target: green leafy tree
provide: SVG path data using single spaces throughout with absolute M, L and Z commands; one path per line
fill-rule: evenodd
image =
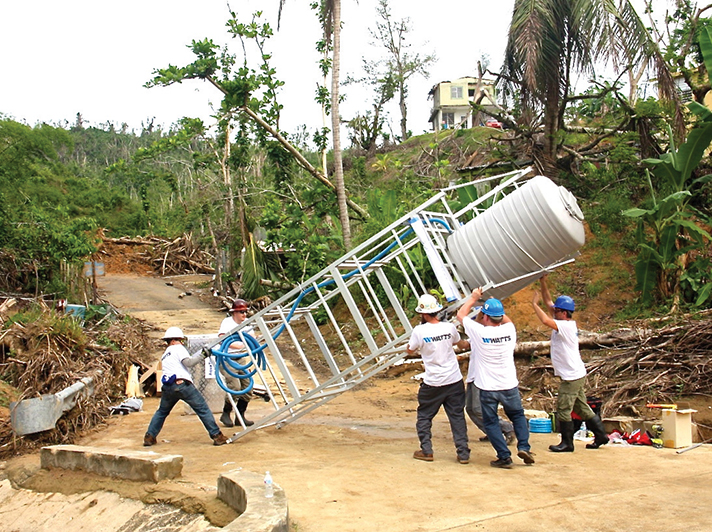
M 384 136 L 383 128 L 384 120 L 383 113 L 384 105 L 393 98 L 395 86 L 393 77 L 387 74 L 385 78 L 381 78 L 377 77 L 380 74 L 373 73 L 376 77 L 372 77 L 369 83 L 374 86 L 376 93 L 374 101 L 372 104 L 372 111 L 366 111 L 363 115 L 359 113 L 357 116 L 347 122 L 347 125 L 351 132 L 351 140 L 353 145 L 367 151 L 370 156 L 374 156 L 377 146 L 377 142 L 378 138 Z M 347 79 L 347 83 L 351 81 Z
M 341 253 L 337 244 L 338 234 L 330 218 L 338 212 L 335 202 L 324 201 L 324 187 L 319 186 L 305 192 L 303 199 L 285 205 L 275 200 L 270 200 L 265 207 L 260 223 L 267 231 L 266 245 L 268 249 L 284 249 L 284 270 L 282 274 L 276 274 L 279 280 L 303 281 L 316 274 L 337 258 Z
M 331 108 L 331 103 L 328 85 L 328 76 L 331 69 L 332 62 L 331 57 L 332 51 L 332 42 L 325 37 L 327 36 L 323 33 L 321 38 L 316 43 L 316 49 L 321 55 L 319 62 L 319 69 L 322 76 L 322 83 L 318 84 L 316 89 L 315 100 L 320 106 L 322 111 L 322 127 L 315 132 L 313 136 L 313 140 L 321 154 L 322 171 L 325 177 L 328 177 L 327 168 L 327 153 L 330 129 L 327 124 Z M 320 2 L 312 2 L 310 5 L 311 9 L 315 10 L 319 19 L 320 25 L 323 29 L 325 23 L 324 19 L 327 15 Z M 280 4 L 280 13 L 282 6 L 283 0 Z
M 66 289 L 59 276 L 62 263 L 79 263 L 96 251 L 92 235 L 96 228 L 95 221 L 74 209 L 73 198 L 65 194 L 76 187 L 68 170 L 59 160 L 59 151 L 71 151 L 73 144 L 71 136 L 66 130 L 42 123 L 34 128 L 4 118 L 0 122 L 0 214 L 2 221 L 0 228 L 0 247 L 4 258 L 13 262 L 13 279 L 4 278 L 3 284 L 9 287 L 40 293 L 48 289 L 66 297 Z
M 184 119 L 179 122 L 180 128 L 158 138 L 146 146 L 137 148 L 127 159 L 122 159 L 106 168 L 106 175 L 116 183 L 124 183 L 128 190 L 135 191 L 141 203 L 147 230 L 152 233 L 173 232 L 166 225 L 166 215 L 174 199 L 179 204 L 185 204 L 185 199 L 195 185 L 192 172 L 186 169 L 193 165 L 192 157 L 194 150 L 193 143 L 205 135 L 205 127 L 199 119 Z
M 700 49 L 698 36 L 700 29 L 712 25 L 712 19 L 704 17 L 705 12 L 709 15 L 712 5 L 707 5 L 701 8 L 697 8 L 697 3 L 690 0 L 680 0 L 676 2 L 672 11 L 666 14 L 664 31 L 659 31 L 655 24 L 652 16 L 654 11 L 652 0 L 647 0 L 646 5 L 646 11 L 649 15 L 651 20 L 651 28 L 656 38 L 665 48 L 664 58 L 676 72 L 680 74 L 690 88 L 696 101 L 702 102 L 710 87 L 708 73 Z
M 153 79 L 146 86 L 167 86 L 191 79 L 206 80 L 224 95 L 219 110 L 219 114 L 224 120 L 233 116 L 243 116 L 256 126 L 256 136 L 270 135 L 286 149 L 297 161 L 299 165 L 342 198 L 350 208 L 362 216 L 367 216 L 365 211 L 338 190 L 338 185 L 333 184 L 310 163 L 296 147 L 280 132 L 278 123 L 281 106 L 277 103 L 276 96 L 282 82 L 276 80 L 276 72 L 269 65 L 270 54 L 266 52 L 265 46 L 272 33 L 270 24 L 260 22 L 261 12 L 256 12 L 250 25 L 238 22 L 236 13 L 232 13 L 228 25 L 229 32 L 242 40 L 255 41 L 260 51 L 258 69 L 251 66 L 246 53 L 240 67 L 236 57 L 225 50 L 221 51 L 211 40 L 193 41 L 190 47 L 196 57 L 195 61 L 182 67 L 172 66 L 155 70 Z

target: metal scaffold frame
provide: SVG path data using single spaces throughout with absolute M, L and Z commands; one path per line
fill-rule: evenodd
M 462 209 L 453 212 L 447 194 L 457 187 L 443 190 L 285 295 L 238 326 L 231 333 L 207 346 L 220 360 L 233 340 L 245 341 L 246 353 L 228 356 L 240 365 L 252 381 L 249 387 L 269 401 L 274 410 L 247 428 L 240 416 L 241 429 L 230 438 L 231 442 L 253 431 L 270 426 L 280 427 L 304 415 L 404 358 L 408 339 L 412 331 L 412 310 L 402 307 L 409 295 L 411 306 L 419 295 L 439 286 L 445 290 L 451 313 L 472 289 L 460 277 L 448 253 L 446 241 L 450 233 L 520 186 L 531 169 L 527 168 L 458 186 L 490 184 L 493 188 Z M 257 334 L 249 337 L 241 331 L 251 326 Z M 218 375 L 218 384 L 227 391 L 222 378 Z M 450 284 L 449 291 L 442 284 Z

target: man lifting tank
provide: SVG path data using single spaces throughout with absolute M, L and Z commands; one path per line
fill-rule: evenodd
M 587 428 L 594 432 L 594 441 L 585 446 L 590 449 L 596 449 L 608 443 L 609 439 L 599 416 L 595 414 L 588 404 L 585 392 L 586 369 L 579 352 L 578 331 L 576 321 L 572 319 L 576 304 L 570 296 L 562 295 L 552 302 L 545 276 L 540 279 L 541 294 L 536 289 L 533 296 L 532 305 L 539 320 L 552 330 L 550 347 L 551 359 L 555 375 L 560 377 L 561 381 L 558 392 L 556 412 L 561 434 L 561 442 L 557 445 L 550 445 L 549 450 L 553 452 L 574 452 L 574 425 L 571 414 L 575 412 L 586 424 Z M 539 305 L 541 299 L 552 314 L 547 314 Z

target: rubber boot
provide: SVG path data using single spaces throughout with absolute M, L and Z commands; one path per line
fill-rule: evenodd
M 586 427 L 594 433 L 594 441 L 586 445 L 586 449 L 597 449 L 601 446 L 606 444 L 609 442 L 609 438 L 606 432 L 601 419 L 598 415 L 594 415 L 594 417 L 586 421 Z
M 234 425 L 231 414 L 233 410 L 230 401 L 225 401 L 222 414 L 220 418 L 220 422 L 226 427 L 233 427 Z
M 250 426 L 254 425 L 254 421 L 250 421 L 245 417 L 245 413 L 249 402 L 243 399 L 239 399 L 237 403 L 237 409 L 241 416 L 244 422 L 245 426 Z M 240 422 L 236 417 L 236 425 Z
M 509 446 L 514 445 L 517 441 L 515 432 L 513 430 L 504 433 L 505 440 L 507 445 Z
M 559 445 L 550 445 L 549 450 L 553 452 L 574 452 L 573 434 L 574 435 L 573 421 L 560 421 L 561 441 Z

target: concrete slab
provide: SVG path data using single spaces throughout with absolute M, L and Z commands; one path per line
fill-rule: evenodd
M 211 525 L 202 515 L 188 514 L 166 504 L 147 505 L 135 500 L 124 498 L 115 493 L 105 491 L 68 495 L 53 493 L 39 493 L 28 490 L 13 488 L 7 479 L 0 482 L 0 529 L 16 532 L 56 532 L 60 530 L 70 530 L 74 532 L 124 532 L 128 531 L 163 532 L 215 532 L 221 529 Z
M 67 496 L 57 493 L 43 494 L 25 490 L 14 490 L 6 479 L 0 486 L 0 520 L 3 516 L 16 523 L 12 532 L 39 531 L 55 532 L 59 518 L 71 523 L 91 507 L 96 515 L 90 519 L 91 525 L 87 528 L 72 527 L 72 530 L 100 530 L 108 532 L 178 530 L 182 532 L 198 532 L 216 530 L 202 515 L 192 516 L 166 504 L 146 504 L 108 492 L 96 492 Z M 40 456 L 41 468 L 76 470 L 122 479 L 155 482 L 180 476 L 184 457 L 177 455 L 161 455 L 154 453 L 72 445 L 59 445 L 41 448 Z M 221 529 L 236 532 L 289 532 L 289 520 L 287 500 L 284 490 L 275 483 L 273 496 L 267 499 L 262 476 L 246 470 L 238 470 L 220 475 L 217 481 L 217 497 L 237 511 L 241 516 Z M 107 513 L 114 523 L 110 526 L 105 525 L 100 514 Z
M 183 463 L 183 457 L 179 455 L 162 455 L 152 452 L 110 449 L 72 445 L 57 445 L 42 448 L 40 453 L 41 465 L 43 469 L 55 468 L 73 470 L 79 470 L 111 477 L 137 481 L 147 481 L 158 482 L 162 480 L 175 478 L 181 475 Z

